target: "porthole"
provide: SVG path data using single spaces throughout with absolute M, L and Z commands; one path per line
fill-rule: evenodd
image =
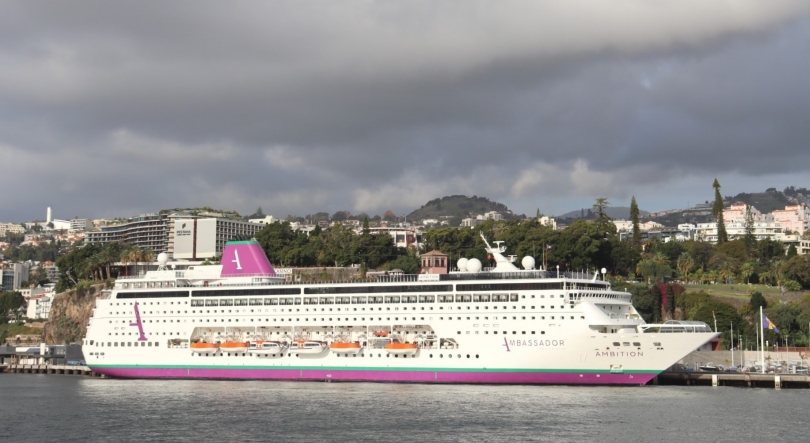
M 475 358 L 479 358 L 479 356 L 480 355 L 476 354 Z

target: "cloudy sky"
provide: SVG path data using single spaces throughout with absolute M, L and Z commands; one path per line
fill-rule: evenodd
M 258 207 L 278 217 L 324 211 L 407 212 L 436 197 L 453 194 L 480 195 L 505 203 L 516 212 L 558 214 L 592 204 L 595 197 L 608 197 L 614 206 L 627 205 L 634 194 L 645 211 L 678 208 L 713 198 L 712 181 L 717 176 L 726 195 L 794 185 L 810 188 L 810 1 L 804 0 L 349 1 L 177 2 L 122 1 L 0 1 L 0 223 L 44 218 L 47 205 L 57 218 L 131 216 L 170 207 L 208 206 L 251 213 Z

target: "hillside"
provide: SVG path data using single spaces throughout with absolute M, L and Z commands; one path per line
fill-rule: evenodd
M 773 188 L 769 188 L 766 192 L 758 193 L 740 193 L 733 197 L 726 197 L 726 204 L 741 202 L 752 206 L 763 213 L 769 213 L 778 209 L 784 209 L 786 205 L 794 204 L 783 192 L 778 191 Z
M 453 218 L 459 221 L 464 218 L 492 211 L 498 212 L 506 219 L 524 218 L 526 216 L 513 214 L 504 204 L 492 201 L 485 197 L 474 196 L 470 197 L 461 195 L 454 195 L 435 199 L 428 202 L 420 208 L 407 215 L 407 219 L 415 221 L 426 219 Z

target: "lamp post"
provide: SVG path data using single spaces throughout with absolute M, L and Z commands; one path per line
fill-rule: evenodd
M 556 265 L 557 277 L 558 279 L 559 277 L 559 265 Z M 810 338 L 810 335 L 809 336 Z

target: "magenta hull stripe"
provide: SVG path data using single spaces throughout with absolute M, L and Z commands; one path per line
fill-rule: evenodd
M 93 368 L 96 372 L 113 377 L 128 378 L 245 379 L 306 380 L 359 381 L 445 383 L 569 384 L 598 384 L 602 385 L 617 384 L 634 385 L 645 384 L 657 374 L 646 373 L 624 374 L 604 373 L 550 372 L 454 372 L 346 370 L 252 369 L 172 368 L 105 368 Z

